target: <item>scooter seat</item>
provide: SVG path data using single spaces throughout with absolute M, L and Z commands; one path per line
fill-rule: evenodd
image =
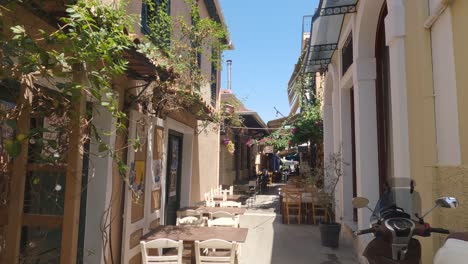
M 468 241 L 468 232 L 455 232 L 457 233 L 453 233 L 448 236 L 447 239 L 456 239 L 464 241 Z
M 439 249 L 434 258 L 434 264 L 465 264 L 468 257 L 468 241 L 461 240 L 454 238 L 448 238 L 445 242 L 443 246 Z

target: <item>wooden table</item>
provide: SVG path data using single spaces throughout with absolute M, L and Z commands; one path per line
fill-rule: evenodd
M 316 224 L 315 215 L 315 210 L 319 211 L 323 211 L 323 215 L 316 215 L 318 216 L 322 216 L 327 217 L 327 212 L 323 206 L 318 202 L 316 197 L 314 198 L 312 194 L 313 193 L 303 192 L 301 194 L 301 202 L 303 210 L 301 210 L 302 218 L 302 216 L 307 217 L 307 222 L 310 222 L 310 220 L 306 213 L 310 210 L 314 211 L 313 212 L 312 221 L 313 224 Z M 285 207 L 283 198 L 284 194 L 282 191 L 279 196 L 280 204 L 280 211 L 282 215 L 282 220 L 284 224 L 285 222 L 285 212 L 284 214 Z
M 233 242 L 237 242 L 241 243 L 245 242 L 249 228 L 218 227 L 209 227 L 187 226 L 174 226 L 166 225 L 164 226 L 159 226 L 154 229 L 147 234 L 142 237 L 141 240 L 148 241 L 160 238 L 166 238 L 174 240 L 182 240 L 186 242 L 202 241 L 210 239 L 221 239 Z
M 230 201 L 241 202 L 243 197 L 245 197 L 242 195 L 235 194 L 231 195 L 227 195 L 227 201 Z M 221 201 L 223 200 L 223 196 L 221 195 L 219 196 L 214 196 L 213 199 L 215 201 Z
M 211 207 L 201 206 L 199 207 L 188 207 L 180 209 L 180 211 L 183 211 L 189 209 L 195 210 L 201 212 L 201 213 L 206 215 L 212 213 L 221 211 L 237 215 L 242 215 L 245 213 L 246 209 L 247 208 L 225 207 Z

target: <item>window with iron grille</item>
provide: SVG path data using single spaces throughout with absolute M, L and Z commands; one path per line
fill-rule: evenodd
M 172 32 L 170 22 L 171 24 L 170 17 L 168 16 L 164 19 L 158 16 L 158 12 L 163 11 L 167 14 L 170 15 L 170 0 L 145 0 L 142 2 L 141 17 L 141 32 L 146 35 L 152 35 L 151 38 L 153 42 L 156 46 L 164 48 L 170 46 L 170 39 Z
M 341 52 L 342 58 L 342 75 L 344 75 L 353 62 L 353 53 L 352 34 L 350 33 L 342 49 L 342 54 Z
M 216 66 L 214 62 L 212 62 L 211 65 L 211 104 L 212 106 L 216 106 L 217 98 L 217 71 Z

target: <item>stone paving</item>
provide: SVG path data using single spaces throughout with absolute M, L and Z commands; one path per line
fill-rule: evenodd
M 320 239 L 320 234 L 317 226 L 313 225 L 299 225 L 295 224 L 287 225 L 281 223 L 281 218 L 279 211 L 278 195 L 274 195 L 276 188 L 272 188 L 269 195 L 258 195 L 255 202 L 240 219 L 240 227 L 249 228 L 248 236 L 245 244 L 242 245 L 241 255 L 239 259 L 240 264 L 315 264 L 350 264 L 358 263 L 354 254 L 351 241 L 342 236 L 340 239 L 340 245 L 338 249 L 333 249 L 321 246 Z

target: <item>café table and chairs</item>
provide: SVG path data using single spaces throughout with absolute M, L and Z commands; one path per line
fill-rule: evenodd
M 304 219 L 304 223 L 317 224 L 317 218 L 327 218 L 327 210 L 323 204 L 327 199 L 326 194 L 317 190 L 315 186 L 311 185 L 299 184 L 301 182 L 296 180 L 297 181 L 290 182 L 280 190 L 280 208 L 283 218 L 283 223 L 289 223 L 289 216 L 292 207 L 294 213 L 299 211 L 298 207 L 299 193 L 300 195 L 300 219 L 298 219 L 298 223 Z M 286 201 L 286 196 L 288 197 L 288 201 Z
M 143 264 L 147 264 L 151 263 L 155 264 L 159 263 L 163 264 L 182 264 L 183 244 L 183 240 L 175 240 L 164 238 L 161 238 L 148 241 L 140 241 L 142 257 Z M 148 250 L 157 250 L 158 254 L 156 255 L 150 255 Z M 163 254 L 163 250 L 170 250 L 171 253 Z M 176 254 L 170 254 L 174 252 Z
M 237 244 L 236 251 L 239 247 L 239 244 L 245 242 L 247 236 L 248 228 L 224 227 L 211 226 L 213 227 L 184 225 L 174 226 L 167 225 L 165 226 L 159 226 L 152 230 L 141 238 L 142 251 L 143 253 L 143 249 L 147 250 L 147 245 L 152 241 L 156 241 L 161 239 L 177 241 L 180 241 L 184 244 L 192 247 L 190 259 L 191 263 L 195 263 L 197 251 L 194 250 L 195 242 L 201 243 L 205 241 L 213 240 L 213 239 L 226 241 L 232 244 Z M 183 253 L 183 247 L 178 247 L 178 251 Z M 207 246 L 202 244 L 202 247 Z M 207 248 L 213 248 L 212 246 Z M 225 263 L 231 263 L 230 261 Z
M 195 241 L 195 246 L 194 244 L 195 252 L 196 264 L 214 264 L 212 263 L 221 264 L 235 264 L 236 253 L 239 245 L 235 242 L 230 242 L 225 240 L 217 239 L 209 239 L 211 240 L 199 241 Z M 202 252 L 209 252 L 206 254 L 202 254 Z
M 220 207 L 228 207 L 241 208 L 241 202 L 229 201 L 223 201 L 221 202 L 220 203 Z

